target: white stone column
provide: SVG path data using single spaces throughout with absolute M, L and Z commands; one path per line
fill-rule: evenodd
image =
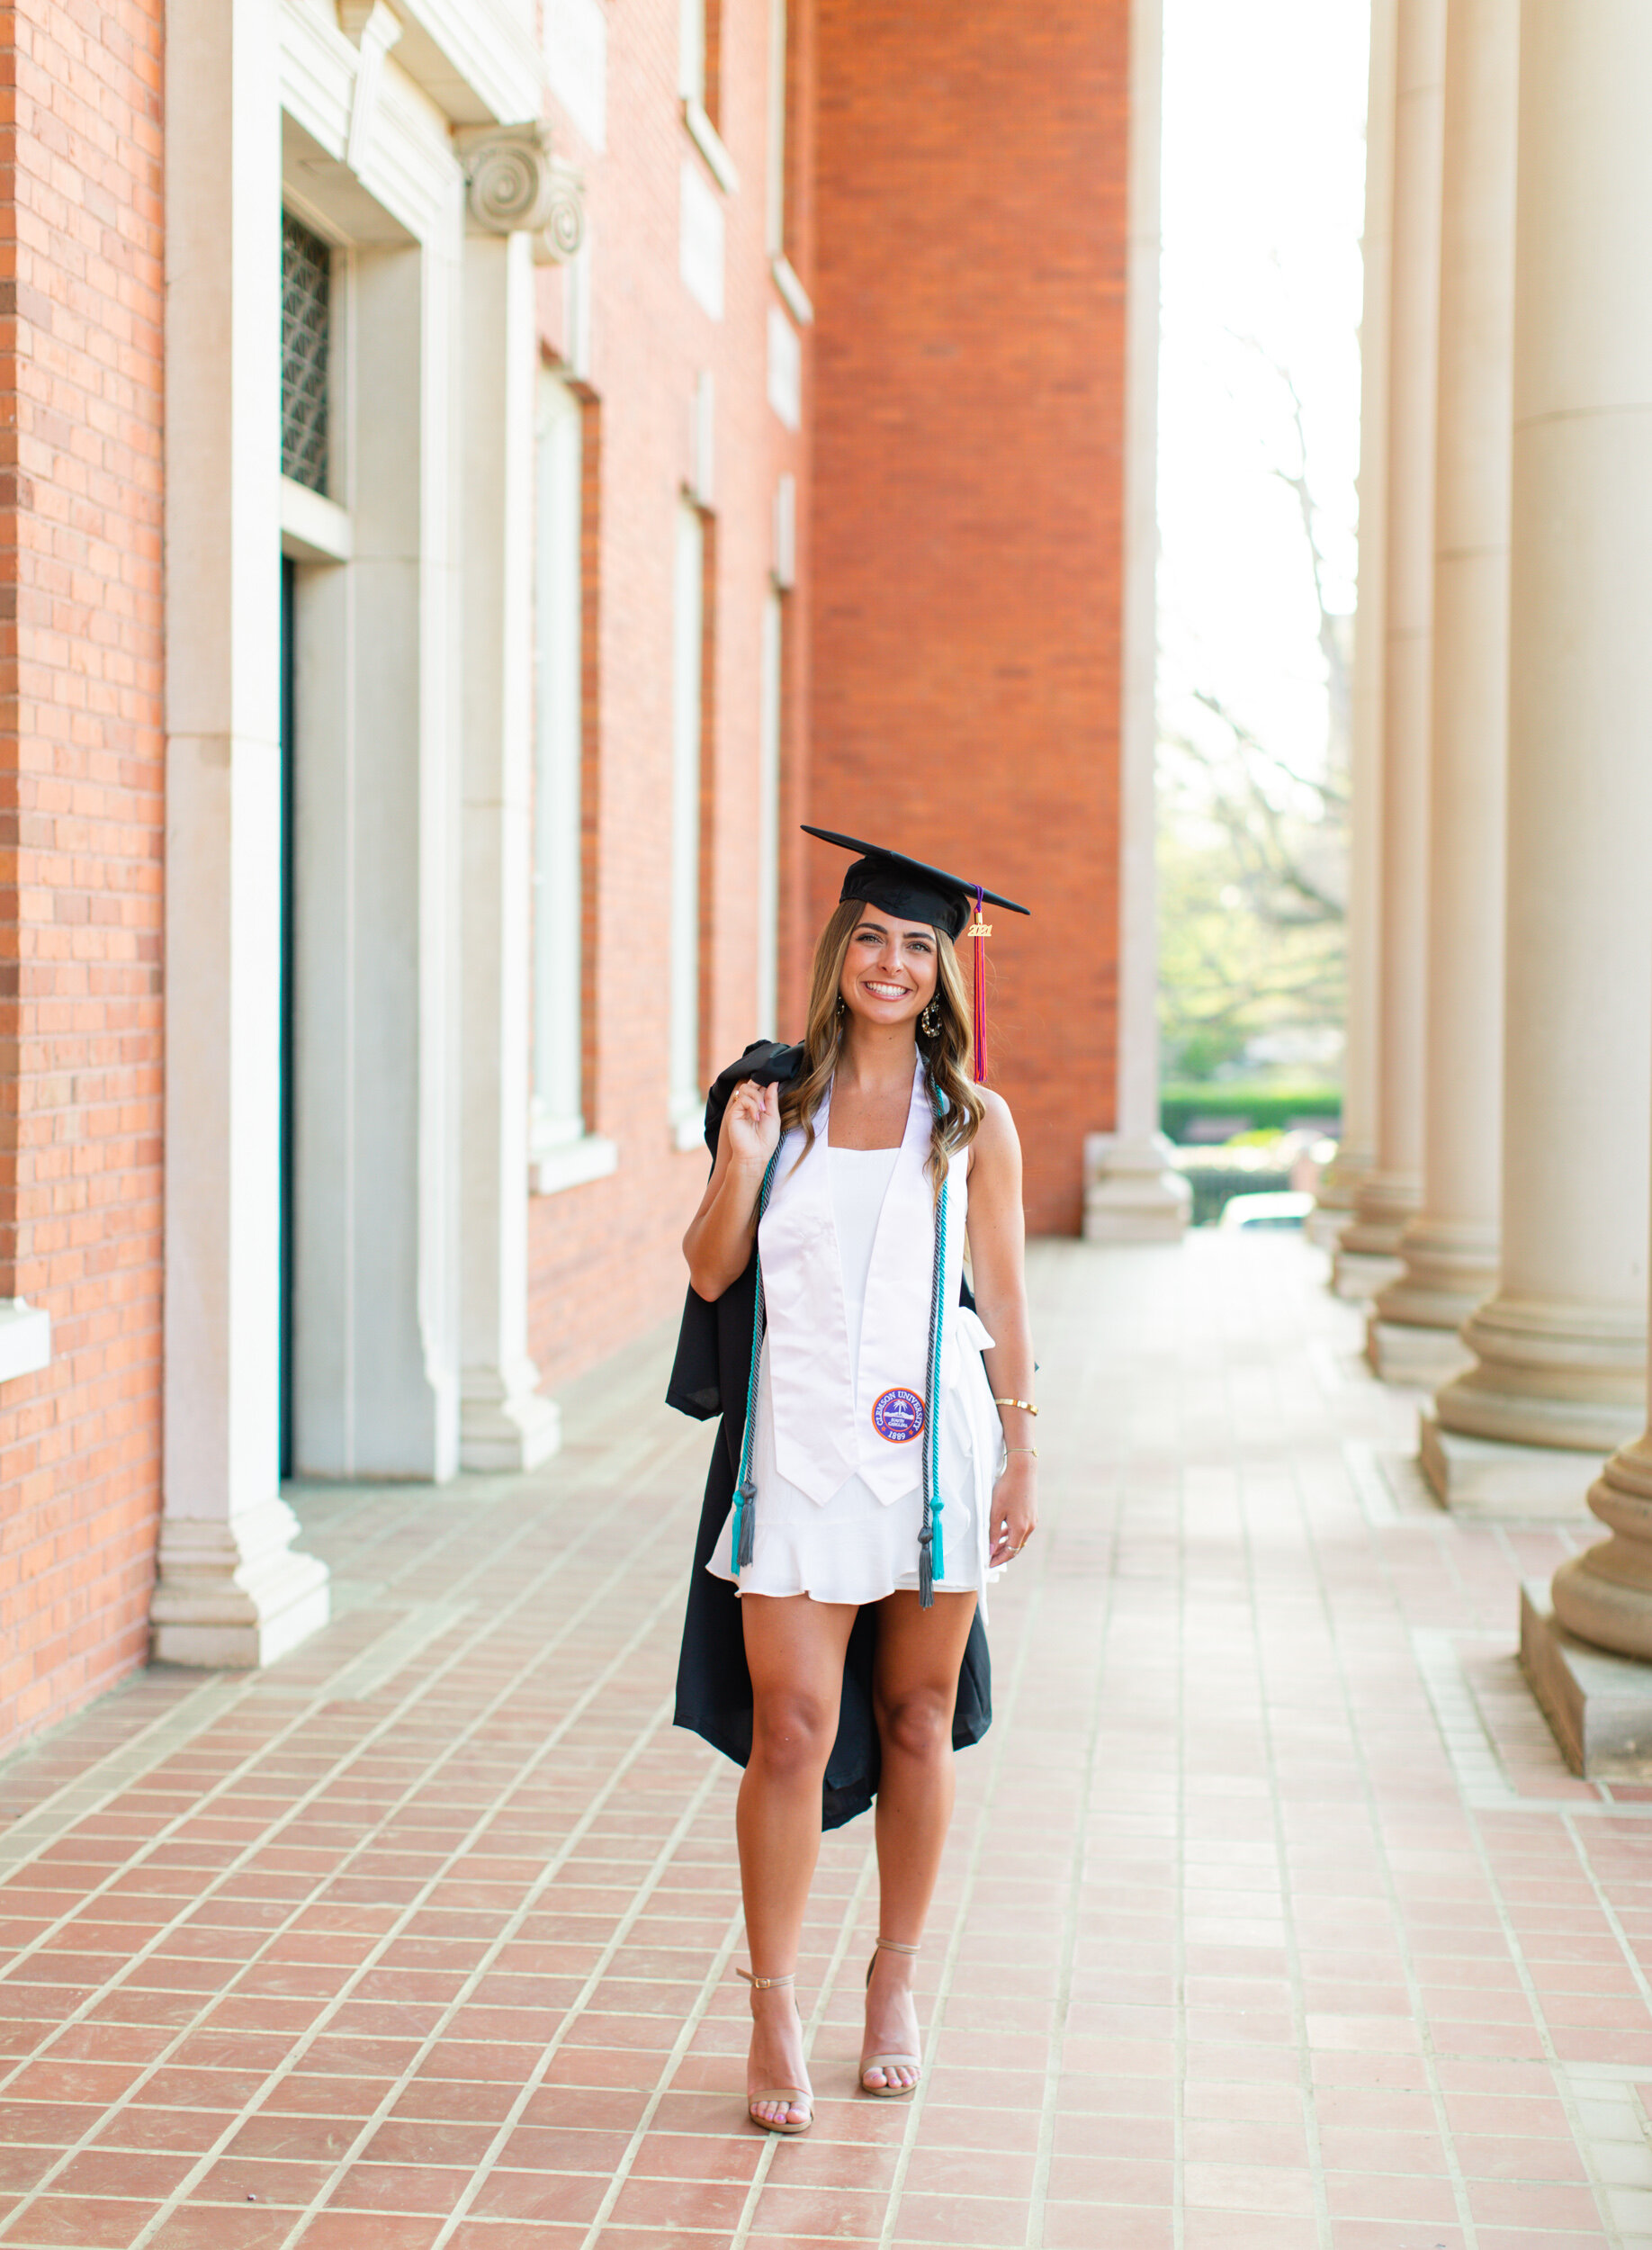
M 1397 1277 L 1400 1229 L 1420 1205 L 1423 1147 L 1423 1050 L 1426 980 L 1426 889 L 1435 443 L 1446 0 L 1398 0 L 1389 376 L 1389 436 L 1381 845 L 1382 933 L 1378 1043 L 1378 1094 L 1377 1163 L 1357 1191 L 1354 1220 L 1341 1238 L 1335 1266 L 1342 1293 L 1370 1292 Z
M 1387 533 L 1387 391 L 1397 0 L 1371 0 L 1366 134 L 1366 196 L 1362 240 L 1363 287 L 1360 328 L 1361 402 L 1358 543 L 1358 590 L 1352 662 L 1346 943 L 1348 991 L 1342 1118 L 1337 1156 L 1323 1177 L 1307 1230 L 1322 1246 L 1333 1246 L 1351 1220 L 1358 1187 L 1375 1164 L 1378 1097 L 1377 1035 L 1380 943 L 1381 736 L 1382 731 Z M 1369 1285 L 1356 1271 L 1348 1276 L 1361 1298 Z
M 1171 1164 L 1171 1148 L 1158 1129 L 1159 1070 L 1155 776 L 1157 389 L 1160 317 L 1160 185 L 1163 50 L 1162 0 L 1132 0 L 1123 548 L 1118 904 L 1119 955 L 1116 1130 L 1086 1136 L 1084 1238 L 1100 1242 L 1165 1241 L 1180 1238 L 1190 1210 L 1191 1188 Z
M 464 252 L 463 791 L 461 1465 L 489 1471 L 530 1468 L 552 1455 L 561 1438 L 557 1407 L 541 1395 L 527 1345 L 528 1122 L 530 1013 L 534 382 L 537 362 L 534 269 L 529 235 L 471 233 Z
M 219 1666 L 267 1662 L 328 1620 L 328 1570 L 289 1545 L 298 1525 L 278 1492 L 281 750 L 279 670 L 280 200 L 277 14 L 265 0 L 169 0 L 166 27 L 166 348 L 168 448 L 166 506 L 167 678 L 165 1455 L 163 1518 L 152 1611 L 155 1654 L 166 1660 Z
M 1463 1329 L 1477 1364 L 1441 1391 L 1424 1435 L 1424 1466 L 1451 1505 L 1579 1510 L 1587 1471 L 1577 1456 L 1631 1444 L 1645 1419 L 1648 1135 L 1652 1133 L 1652 891 L 1646 843 L 1652 832 L 1652 763 L 1646 735 L 1652 698 L 1652 144 L 1645 125 L 1652 77 L 1652 14 L 1637 0 L 1525 0 L 1522 16 L 1512 525 L 1509 821 L 1502 1282 Z
M 1468 1364 L 1458 1328 L 1495 1286 L 1500 1181 L 1507 723 L 1508 598 L 1519 0 L 1452 0 L 1447 43 L 1437 465 L 1428 914 L 1429 969 L 1424 1054 L 1424 1206 L 1400 1238 L 1405 1274 L 1380 1293 L 1368 1329 L 1368 1356 L 1383 1377 L 1434 1388 Z

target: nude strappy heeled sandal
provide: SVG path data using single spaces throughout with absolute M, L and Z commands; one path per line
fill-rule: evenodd
M 881 2054 L 865 2057 L 859 2066 L 860 2090 L 869 2097 L 895 2099 L 911 2097 L 921 2081 L 922 2059 L 920 2056 L 902 2054 Z M 897 2066 L 911 2070 L 915 2074 L 911 2085 L 885 2084 L 875 2088 L 865 2083 L 866 2072 L 881 2068 L 887 2077 L 889 2071 Z M 920 1950 L 919 1946 L 884 1939 L 881 1936 L 876 1939 L 875 1951 L 867 1968 L 866 1983 L 868 1989 L 875 1965 L 876 1950 L 883 1949 L 914 1957 Z
M 758 2091 L 748 2095 L 748 2118 L 759 2130 L 790 2136 L 804 2134 L 813 2124 L 813 2095 L 806 2091 L 796 2087 L 785 2086 Z M 789 2108 L 803 2108 L 807 2113 L 801 2122 L 772 2121 L 756 2116 L 755 2105 L 760 2103 L 784 2104 Z M 795 1973 L 775 1977 L 759 1977 L 737 1966 L 737 1974 L 755 1991 L 795 1986 Z

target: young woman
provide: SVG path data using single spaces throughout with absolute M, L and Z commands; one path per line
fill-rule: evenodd
M 724 1412 L 708 1490 L 679 1676 L 678 1717 L 745 1764 L 736 1818 L 753 2012 L 747 2113 L 763 2129 L 798 2134 L 813 2120 L 794 1976 L 821 1831 L 875 1801 L 880 1930 L 868 1975 L 859 2085 L 870 2096 L 910 2095 L 921 2075 L 913 1970 L 953 1807 L 953 1745 L 978 1739 L 991 1716 L 980 1603 L 987 1580 L 1020 1552 L 1037 1524 L 1032 1355 L 1025 1294 L 1020 1152 L 1008 1106 L 969 1077 L 973 1012 L 954 943 L 988 894 L 904 857 L 829 835 L 860 854 L 816 949 L 805 1041 L 797 1048 L 759 1045 L 723 1076 L 707 1108 L 714 1168 L 684 1243 L 692 1288 L 671 1398 L 694 1413 Z M 974 1292 L 962 1286 L 966 1239 Z

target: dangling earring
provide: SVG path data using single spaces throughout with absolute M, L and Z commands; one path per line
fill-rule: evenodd
M 919 1020 L 920 1028 L 926 1036 L 931 1038 L 935 1037 L 940 1026 L 940 1018 L 936 1000 L 932 998 L 923 1010 Z
M 839 1018 L 846 1012 L 846 1004 L 841 991 L 838 995 L 835 1012 Z

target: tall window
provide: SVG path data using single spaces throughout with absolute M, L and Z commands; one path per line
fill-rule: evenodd
M 762 628 L 760 680 L 758 868 L 757 1032 L 759 1037 L 777 1037 L 777 943 L 779 804 L 782 725 L 783 607 L 779 594 L 771 591 L 766 598 Z
M 669 1081 L 672 1130 L 687 1143 L 703 1103 L 699 1058 L 701 782 L 705 539 L 703 520 L 697 509 L 685 500 L 677 509 L 675 556 L 672 744 Z
M 533 1143 L 537 1156 L 579 1142 L 585 1131 L 582 1101 L 581 663 L 582 645 L 581 503 L 582 435 L 580 405 L 563 382 L 543 370 L 538 400 L 536 524 L 536 729 L 534 818 L 534 1002 Z
M 328 491 L 328 400 L 332 252 L 329 245 L 284 209 L 282 215 L 282 474 L 321 494 Z

